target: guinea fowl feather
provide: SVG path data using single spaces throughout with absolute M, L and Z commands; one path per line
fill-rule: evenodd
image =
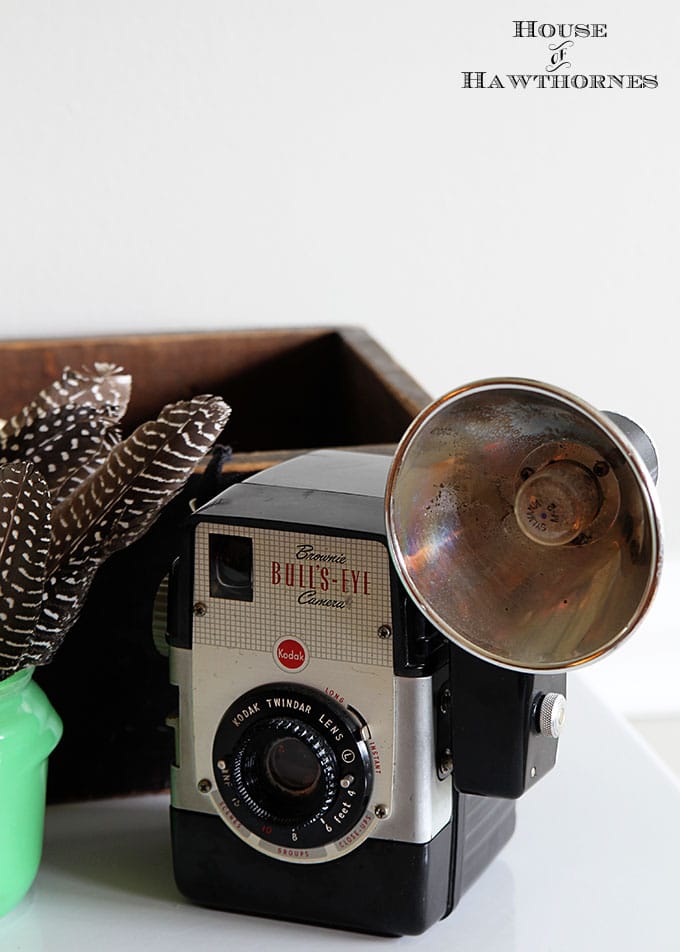
M 119 430 L 113 425 L 118 419 L 117 407 L 107 404 L 96 406 L 65 404 L 54 408 L 48 416 L 40 416 L 29 422 L 7 442 L 4 453 L 0 457 L 0 466 L 19 458 L 33 462 L 45 478 L 55 503 L 68 494 L 68 488 L 78 484 L 73 480 L 82 481 L 83 474 L 88 475 L 107 457 L 117 440 Z
M 46 482 L 30 462 L 16 461 L 4 466 L 0 471 L 0 681 L 25 665 L 24 657 L 42 609 L 42 598 L 46 574 L 46 567 L 50 538 L 50 498 Z
M 132 543 L 150 527 L 166 504 L 181 490 L 196 464 L 208 451 L 228 420 L 230 410 L 219 397 L 199 396 L 190 400 L 165 407 L 157 419 L 141 425 L 124 441 L 115 446 L 106 461 L 69 496 L 58 504 L 52 512 L 52 540 L 47 567 L 50 580 L 45 591 L 43 609 L 36 627 L 33 663 L 43 664 L 51 658 L 66 630 L 75 620 L 98 565 L 116 551 Z
M 102 465 L 122 438 L 121 430 L 116 426 L 104 428 L 100 431 L 97 445 L 90 444 L 90 451 L 81 453 L 79 461 L 72 460 L 63 469 L 59 475 L 58 479 L 54 479 L 51 488 L 53 505 L 57 505 L 69 496 L 94 472 Z
M 19 436 L 24 429 L 34 427 L 37 421 L 50 417 L 59 408 L 65 406 L 83 406 L 94 408 L 109 407 L 112 424 L 121 420 L 127 409 L 131 390 L 131 376 L 114 364 L 96 361 L 92 369 L 84 367 L 79 370 L 66 367 L 60 377 L 43 390 L 17 414 L 8 420 L 0 421 L 0 450 L 4 451 L 12 439 Z
M 208 451 L 226 423 L 230 410 L 219 397 L 199 396 L 188 401 L 166 406 L 156 420 L 142 424 L 124 441 L 115 447 L 103 465 L 90 475 L 80 487 L 54 509 L 52 519 L 53 542 L 48 563 L 48 574 L 53 575 L 68 555 L 76 552 L 91 553 L 104 558 L 130 542 L 156 519 L 161 509 L 181 488 L 196 464 Z
M 60 575 L 46 579 L 41 608 L 30 643 L 24 655 L 25 664 L 41 665 L 49 662 L 63 641 L 66 634 L 77 620 L 87 594 L 101 561 L 86 557 L 80 559 L 70 558 Z
M 65 368 L 60 377 L 46 388 L 19 413 L 7 421 L 0 423 L 0 467 L 13 459 L 27 459 L 35 463 L 46 478 L 54 503 L 58 503 L 102 463 L 120 437 L 116 426 L 127 409 L 131 388 L 131 376 L 115 365 L 108 363 L 95 363 L 94 367 L 77 370 Z
M 28 664 L 47 663 L 77 618 L 98 567 L 110 554 L 138 539 L 155 520 L 164 506 L 180 491 L 199 460 L 208 453 L 231 413 L 221 398 L 202 396 L 165 407 L 157 419 L 141 425 L 123 442 L 117 425 L 129 405 L 131 376 L 113 364 L 96 363 L 92 369 L 64 369 L 63 374 L 16 415 L 0 423 L 0 679 Z

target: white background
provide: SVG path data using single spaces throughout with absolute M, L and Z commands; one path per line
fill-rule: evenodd
M 636 417 L 658 444 L 670 566 L 656 608 L 638 638 L 602 667 L 602 677 L 629 713 L 680 709 L 673 671 L 678 667 L 672 594 L 680 575 L 680 502 L 673 490 L 680 482 L 676 403 L 678 286 L 678 10 L 667 0 L 584 3 L 458 3 L 451 0 L 120 0 L 0 1 L 0 336 L 5 338 L 305 324 L 358 324 L 365 328 L 434 395 L 472 379 L 494 375 L 530 376 L 561 385 L 601 407 Z M 463 90 L 462 71 L 545 73 L 549 40 L 514 38 L 513 17 L 608 23 L 607 39 L 578 39 L 570 54 L 573 72 L 659 74 L 659 89 L 603 90 Z

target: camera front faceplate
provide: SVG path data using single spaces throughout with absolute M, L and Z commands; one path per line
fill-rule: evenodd
M 395 714 L 389 557 L 385 545 L 375 540 L 208 521 L 198 522 L 194 535 L 193 619 L 190 670 L 178 678 L 186 711 L 179 713 L 183 732 L 191 721 L 193 776 L 189 776 L 183 755 L 175 779 L 175 805 L 218 813 L 229 828 L 256 849 L 290 862 L 324 862 L 355 849 L 392 812 Z M 305 769 L 310 771 L 312 791 L 305 793 Z

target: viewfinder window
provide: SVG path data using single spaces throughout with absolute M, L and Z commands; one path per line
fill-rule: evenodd
M 212 597 L 244 601 L 253 601 L 252 567 L 253 559 L 251 538 L 218 534 L 210 534 L 209 539 L 210 571 L 210 593 Z

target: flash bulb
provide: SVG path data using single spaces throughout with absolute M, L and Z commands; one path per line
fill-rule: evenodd
M 558 461 L 549 464 L 526 479 L 516 494 L 514 510 L 519 527 L 529 539 L 546 546 L 556 546 L 568 544 L 584 533 L 592 523 L 600 508 L 601 494 L 596 480 L 586 468 L 577 463 L 569 461 Z

